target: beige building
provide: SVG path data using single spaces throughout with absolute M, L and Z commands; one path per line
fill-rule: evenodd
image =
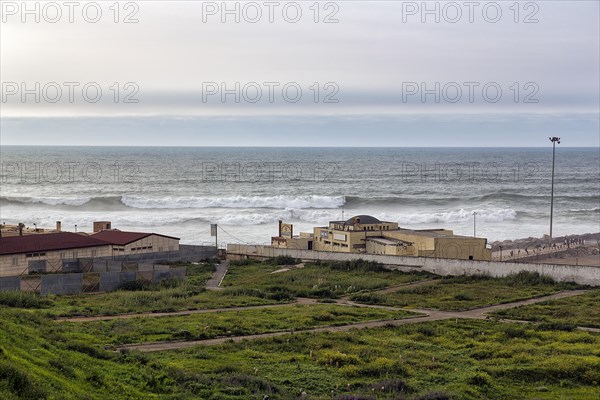
M 117 256 L 149 253 L 164 252 L 179 251 L 179 238 L 153 233 L 130 232 L 115 230 L 103 230 L 90 236 L 92 238 L 98 239 L 107 242 L 111 245 L 111 256 Z
M 111 255 L 111 245 L 107 242 L 84 235 L 68 232 L 61 232 L 57 233 L 43 233 L 19 236 L 0 237 L 0 276 L 11 276 L 24 275 L 32 273 L 57 272 L 62 270 L 64 264 L 79 259 L 102 257 L 107 257 Z
M 473 237 L 454 235 L 453 231 L 444 229 L 414 230 L 399 228 L 398 223 L 381 221 L 374 217 L 366 215 L 359 215 L 344 221 L 331 221 L 327 227 L 315 227 L 312 237 L 307 234 L 296 237 L 272 237 L 272 245 L 278 247 L 305 249 L 311 248 L 318 251 L 395 255 L 404 256 L 448 258 L 470 260 L 491 260 L 491 250 L 487 244 L 487 239 Z
M 83 259 L 92 259 L 102 257 L 109 257 L 126 256 L 140 254 L 179 251 L 179 239 L 172 237 L 154 233 L 129 232 L 114 230 L 105 230 L 89 236 L 82 233 L 63 232 L 28 234 L 0 237 L 0 276 L 16 276 L 37 273 L 60 272 L 67 265 Z

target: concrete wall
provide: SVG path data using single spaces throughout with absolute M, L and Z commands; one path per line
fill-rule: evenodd
M 306 260 L 336 260 L 343 261 L 361 258 L 365 260 L 379 262 L 395 270 L 409 271 L 414 270 L 425 271 L 440 275 L 465 275 L 485 274 L 495 277 L 502 277 L 525 270 L 525 271 L 536 272 L 551 277 L 557 281 L 573 281 L 580 284 L 600 286 L 600 267 L 539 264 L 513 263 L 489 261 L 482 261 L 460 260 L 425 257 L 414 257 L 343 253 L 274 248 L 269 246 L 229 244 L 227 250 L 229 259 L 256 258 L 265 258 L 285 255 Z
M 83 292 L 112 291 L 118 289 L 123 283 L 138 280 L 146 280 L 157 283 L 165 279 L 173 278 L 178 279 L 185 279 L 187 268 L 183 267 L 158 266 L 154 269 L 134 271 L 114 271 L 94 273 L 81 273 L 55 274 L 32 276 L 0 277 L 0 291 L 6 291 L 19 290 L 33 292 L 37 292 L 42 295 L 55 294 L 61 295 L 68 294 L 74 294 Z

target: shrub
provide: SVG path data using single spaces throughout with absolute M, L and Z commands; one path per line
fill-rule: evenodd
M 431 337 L 436 335 L 436 331 L 433 327 L 424 325 L 418 325 L 416 329 L 416 331 L 422 335 L 427 337 Z
M 529 337 L 529 335 L 525 329 L 521 327 L 513 326 L 507 326 L 504 330 L 505 335 L 509 338 L 525 338 Z
M 539 274 L 538 272 L 522 271 L 516 274 L 511 274 L 504 278 L 507 284 L 515 286 L 547 285 L 551 285 L 555 283 L 554 279 L 548 276 Z
M 350 298 L 351 300 L 356 302 L 368 304 L 385 304 L 386 300 L 383 296 L 371 293 L 361 293 L 353 295 Z
M 333 261 L 323 262 L 321 265 L 327 266 L 334 270 L 345 271 L 357 271 L 382 272 L 386 270 L 382 263 L 377 262 L 373 261 L 368 261 L 361 259 L 355 259 L 357 260 L 341 261 Z
M 61 372 L 64 375 L 70 378 L 74 378 L 75 377 L 75 373 L 73 369 L 69 366 L 63 363 L 62 361 L 58 360 L 51 359 L 49 362 L 49 365 Z
M 288 301 L 294 299 L 294 295 L 288 288 L 284 287 L 277 286 L 273 286 L 267 288 L 266 298 L 277 301 Z
M 85 354 L 91 357 L 99 359 L 103 359 L 108 360 L 113 358 L 117 355 L 104 350 L 99 349 L 93 346 L 80 342 L 72 341 L 67 344 L 67 349 L 70 350 Z
M 575 330 L 576 326 L 572 324 L 559 322 L 544 322 L 546 323 L 541 323 L 537 326 L 537 330 L 542 331 L 565 331 L 569 332 Z
M 322 365 L 326 365 L 339 367 L 344 365 L 353 364 L 357 364 L 360 360 L 354 355 L 350 355 L 334 350 L 324 350 L 319 357 L 317 361 Z
M 435 391 L 431 392 L 419 396 L 414 400 L 450 400 L 450 396 L 447 393 Z
M 477 372 L 472 375 L 467 379 L 467 383 L 474 386 L 483 387 L 490 386 L 492 381 L 492 380 L 491 376 L 486 373 L 482 372 Z
M 238 260 L 235 260 L 229 261 L 229 265 L 232 266 L 246 266 L 255 264 L 259 261 L 251 259 L 250 259 L 242 259 Z
M 127 281 L 122 283 L 119 287 L 120 290 L 133 291 L 152 290 L 153 286 L 151 282 L 146 280 L 135 280 L 131 281 Z
M 29 375 L 10 365 L 4 364 L 0 364 L 0 381 L 5 381 L 9 390 L 20 398 L 27 399 L 43 399 L 47 398 L 47 394 L 30 379 Z
M 0 305 L 4 305 L 9 307 L 22 308 L 41 308 L 46 306 L 50 304 L 49 300 L 42 298 L 37 294 L 35 293 L 19 291 L 8 291 L 4 292 L 0 292 Z
M 296 265 L 300 263 L 301 261 L 300 259 L 292 258 L 294 257 L 283 255 L 285 256 L 279 256 L 272 258 L 267 259 L 263 261 L 264 264 L 273 265 Z
M 468 301 L 473 300 L 472 296 L 466 293 L 457 293 L 454 297 L 455 300 L 462 301 Z

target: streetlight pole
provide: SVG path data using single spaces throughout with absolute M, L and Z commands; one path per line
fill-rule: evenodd
M 553 208 L 554 186 L 554 182 L 555 160 L 555 149 L 556 143 L 560 144 L 560 138 L 558 137 L 551 137 L 548 139 L 552 142 L 553 146 L 552 170 L 551 189 L 551 198 L 550 227 L 549 236 L 551 240 L 553 236 L 552 228 L 553 226 Z
M 474 211 L 473 214 L 473 237 L 476 237 L 476 218 L 477 212 Z

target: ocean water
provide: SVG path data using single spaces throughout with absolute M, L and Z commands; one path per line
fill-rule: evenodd
M 52 227 L 60 219 L 64 230 L 91 231 L 93 220 L 110 220 L 115 229 L 153 231 L 180 237 L 183 243 L 215 243 L 210 236 L 210 222 L 219 224 L 219 243 L 268 243 L 277 232 L 277 220 L 294 223 L 295 232 L 310 231 L 313 226 L 362 214 L 370 214 L 381 219 L 395 221 L 405 228 L 449 228 L 459 234 L 472 235 L 475 211 L 477 235 L 493 240 L 538 237 L 549 232 L 552 150 L 550 146 L 543 148 L 295 148 L 53 147 L 1 146 L 0 151 L 1 170 L 0 219 L 3 223 L 24 223 L 29 226 Z M 556 157 L 554 216 L 554 235 L 600 232 L 600 153 L 598 148 L 564 148 L 558 145 Z

